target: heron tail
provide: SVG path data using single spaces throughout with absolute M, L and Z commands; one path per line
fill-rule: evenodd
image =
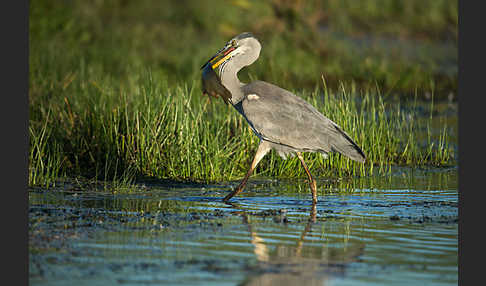
M 341 136 L 331 145 L 333 150 L 343 155 L 348 157 L 353 160 L 359 162 L 364 163 L 366 159 L 366 156 L 360 147 L 342 130 L 339 126 L 335 125 L 336 129 Z

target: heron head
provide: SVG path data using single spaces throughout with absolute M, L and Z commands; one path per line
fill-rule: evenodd
M 205 68 L 209 64 L 213 70 L 218 71 L 220 76 L 224 66 L 228 63 L 233 63 L 238 70 L 253 63 L 259 56 L 261 46 L 258 40 L 249 31 L 238 35 L 230 40 L 212 57 L 201 67 L 201 69 Z

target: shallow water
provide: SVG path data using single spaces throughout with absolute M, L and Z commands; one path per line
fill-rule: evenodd
M 396 170 L 392 176 L 364 180 L 358 184 L 360 188 L 318 181 L 319 201 L 314 210 L 306 182 L 258 178 L 251 180 L 245 192 L 233 199 L 232 204 L 223 204 L 220 199 L 238 182 L 228 184 L 202 185 L 153 184 L 128 194 L 115 194 L 81 191 L 54 191 L 30 190 L 29 195 L 29 268 L 31 285 L 165 285 L 413 285 L 456 285 L 458 281 L 458 205 L 457 168 L 422 170 Z

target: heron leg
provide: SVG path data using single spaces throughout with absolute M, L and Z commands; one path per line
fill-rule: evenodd
M 309 181 L 310 188 L 312 193 L 313 200 L 313 204 L 317 203 L 317 191 L 316 182 L 313 178 L 305 162 L 301 152 L 296 152 L 298 157 L 300 160 L 303 167 L 307 174 Z
M 223 201 L 226 202 L 234 196 L 241 192 L 244 188 L 248 180 L 254 169 L 260 161 L 266 154 L 270 149 L 268 142 L 264 141 L 260 141 L 260 143 L 257 150 L 253 160 L 247 173 L 238 186 L 238 187 L 224 198 Z

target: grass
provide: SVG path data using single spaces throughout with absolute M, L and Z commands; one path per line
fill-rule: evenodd
M 199 83 L 195 82 L 190 85 L 171 87 L 150 72 L 142 72 L 136 90 L 129 92 L 120 89 L 109 78 L 98 81 L 83 79 L 82 75 L 71 81 L 65 92 L 51 95 L 51 104 L 32 107 L 32 116 L 43 119 L 43 123 L 36 127 L 41 122 L 32 122 L 29 185 L 48 185 L 54 182 L 57 176 L 82 176 L 107 181 L 124 180 L 128 183 L 138 177 L 170 178 L 180 180 L 210 181 L 231 180 L 242 177 L 247 169 L 257 146 L 258 140 L 238 113 L 221 101 L 217 101 L 201 96 Z M 448 165 L 453 163 L 454 155 L 445 130 L 436 141 L 430 132 L 426 133 L 427 148 L 422 148 L 419 140 L 415 139 L 416 130 L 429 128 L 430 121 L 421 122 L 412 119 L 418 115 L 402 112 L 399 105 L 387 105 L 380 96 L 375 96 L 376 91 L 368 90 L 361 93 L 343 83 L 340 91 L 329 91 L 323 82 L 322 86 L 311 92 L 298 93 L 346 130 L 366 152 L 368 161 L 363 165 L 333 153 L 326 161 L 319 154 L 304 154 L 309 166 L 317 176 L 367 176 L 377 170 L 383 172 L 391 165 Z M 255 173 L 261 175 L 283 177 L 305 176 L 298 159 L 283 160 L 273 152 L 261 162 Z
M 441 133 L 436 137 L 433 117 L 424 118 L 413 109 L 405 112 L 400 105 L 388 100 L 395 94 L 413 99 L 430 92 L 436 99 L 455 91 L 457 82 L 457 3 L 453 1 L 437 1 L 425 4 L 421 1 L 390 1 L 384 7 L 382 1 L 371 0 L 364 6 L 351 1 L 252 1 L 212 2 L 212 6 L 200 1 L 180 2 L 144 0 L 135 2 L 117 1 L 34 1 L 30 3 L 29 34 L 29 186 L 53 186 L 61 178 L 85 178 L 104 181 L 111 188 L 119 188 L 145 177 L 200 181 L 221 181 L 241 178 L 250 164 L 258 141 L 242 117 L 220 101 L 210 100 L 200 95 L 200 66 L 229 38 L 242 31 L 252 31 L 263 43 L 261 57 L 255 64 L 241 72 L 242 82 L 257 78 L 280 85 L 303 97 L 346 130 L 364 150 L 369 160 L 363 165 L 334 154 L 327 160 L 316 154 L 304 154 L 309 166 L 316 176 L 365 176 L 378 172 L 386 172 L 394 165 L 416 166 L 423 165 L 445 166 L 455 164 L 455 155 L 446 124 L 442 124 Z M 283 161 L 272 151 L 260 164 L 255 173 L 263 176 L 306 177 L 297 159 Z M 380 46 L 374 41 L 391 37 L 392 41 Z M 442 69 L 452 62 L 453 69 Z M 441 45 L 452 41 L 452 47 Z M 396 46 L 408 46 L 404 51 Z M 414 54 L 410 59 L 407 48 Z

